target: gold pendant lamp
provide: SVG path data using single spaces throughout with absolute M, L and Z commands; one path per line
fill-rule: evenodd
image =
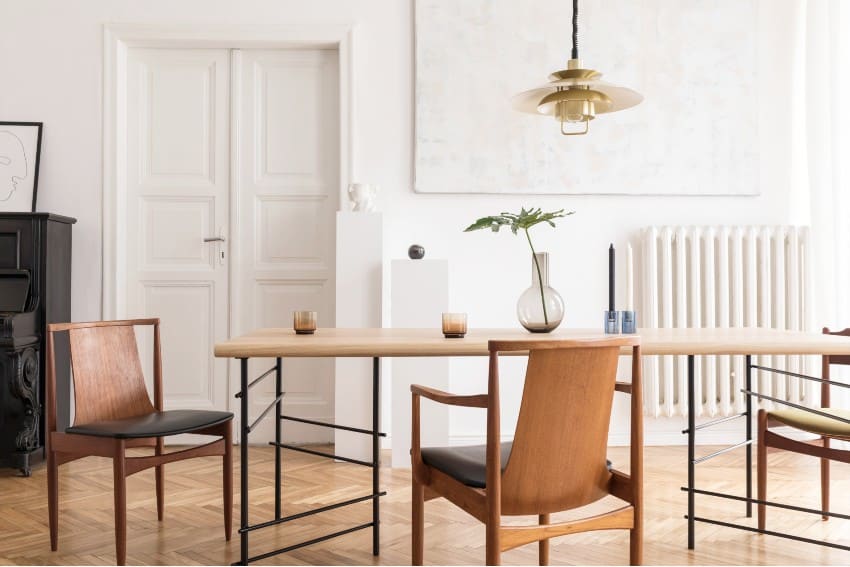
M 600 114 L 622 110 L 635 106 L 643 100 L 642 95 L 628 88 L 614 85 L 600 80 L 602 75 L 598 71 L 583 68 L 578 55 L 578 0 L 573 0 L 572 38 L 573 42 L 571 58 L 568 62 L 566 69 L 556 71 L 549 75 L 549 83 L 540 87 L 523 92 L 513 97 L 512 103 L 515 110 L 528 113 L 553 116 L 560 124 L 562 135 L 583 135 L 588 132 L 590 121 Z M 584 128 L 572 126 L 584 124 Z

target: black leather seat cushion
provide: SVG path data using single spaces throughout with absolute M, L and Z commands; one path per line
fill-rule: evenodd
M 223 423 L 232 419 L 234 415 L 229 412 L 198 410 L 174 410 L 154 413 L 135 417 L 91 423 L 66 428 L 67 433 L 116 438 L 134 438 L 157 437 L 191 432 Z
M 454 478 L 467 486 L 482 488 L 486 488 L 486 445 L 476 445 L 476 446 L 442 447 L 422 448 L 421 452 L 424 463 Z M 512 449 L 512 441 L 501 443 L 500 447 L 502 472 L 505 468 Z M 606 461 L 606 466 L 610 469 L 612 465 L 610 461 Z
M 486 488 L 486 445 L 476 445 L 477 446 L 442 447 L 422 448 L 421 452 L 424 463 L 439 470 L 466 485 L 479 488 Z M 500 443 L 501 465 L 503 472 L 507 463 L 512 447 L 512 441 Z

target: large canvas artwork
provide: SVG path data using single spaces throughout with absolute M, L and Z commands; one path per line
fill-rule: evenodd
M 757 0 L 583 0 L 580 4 L 580 55 L 585 67 L 603 72 L 603 79 L 639 91 L 646 99 L 635 108 L 597 117 L 590 125 L 589 135 L 564 137 L 553 118 L 519 113 L 511 109 L 511 96 L 546 82 L 548 73 L 565 67 L 571 45 L 571 2 L 564 0 L 416 0 L 415 191 L 431 193 L 641 194 L 678 195 L 752 195 L 758 193 L 758 124 L 756 30 Z

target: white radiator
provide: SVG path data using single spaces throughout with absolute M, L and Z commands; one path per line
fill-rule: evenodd
M 649 328 L 712 327 L 745 327 L 756 326 L 806 331 L 811 328 L 809 301 L 809 231 L 807 227 L 781 226 L 730 226 L 708 227 L 665 226 L 644 228 L 641 238 L 641 302 L 637 325 Z M 695 361 L 696 415 L 725 416 L 744 411 L 746 396 L 740 392 L 745 380 L 743 357 L 719 356 L 698 356 Z M 645 409 L 650 416 L 687 416 L 687 358 L 683 356 L 651 356 L 645 362 Z M 754 371 L 752 386 L 763 393 L 793 402 L 809 404 L 814 394 L 813 383 L 773 373 Z M 754 364 L 812 375 L 813 357 L 790 356 L 753 357 Z

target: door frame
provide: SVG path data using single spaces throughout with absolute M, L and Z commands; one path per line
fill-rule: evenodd
M 128 49 L 133 47 L 210 48 L 314 49 L 319 48 L 337 49 L 339 58 L 339 206 L 346 202 L 348 183 L 354 178 L 355 100 L 355 26 L 351 24 L 307 24 L 294 26 L 232 25 L 105 24 L 103 40 L 103 140 L 102 315 L 104 319 L 124 318 L 126 267 L 117 254 L 126 247 L 126 237 L 121 221 L 126 211 L 125 147 L 126 133 L 126 81 Z M 232 313 L 234 293 L 232 271 L 240 266 L 238 239 L 239 232 L 237 202 L 239 186 L 233 183 L 235 167 L 239 158 L 236 151 L 231 151 L 230 235 L 231 297 L 230 309 Z M 238 133 L 239 122 L 231 118 L 231 142 Z M 233 335 L 233 319 L 228 312 L 228 336 Z

